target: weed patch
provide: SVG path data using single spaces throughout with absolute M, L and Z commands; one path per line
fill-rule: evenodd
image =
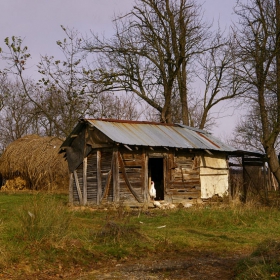
M 124 241 L 128 242 L 142 235 L 139 232 L 139 226 L 137 226 L 133 224 L 129 224 L 126 222 L 120 223 L 122 222 L 108 221 L 104 226 L 101 231 L 100 231 L 96 234 L 96 238 L 104 243 L 106 243 L 109 241 L 116 243 L 124 242 Z
M 236 280 L 257 280 L 276 279 L 280 279 L 280 240 L 273 240 L 269 239 L 265 240 L 258 245 L 255 251 L 248 257 L 239 262 L 236 268 Z
M 47 240 L 56 241 L 64 237 L 67 233 L 70 224 L 71 218 L 69 214 L 66 207 L 62 203 L 57 201 L 53 196 L 47 195 L 35 195 L 32 197 L 21 206 L 19 207 L 17 211 L 18 228 L 16 234 L 17 238 L 22 239 L 28 241 L 39 242 L 43 240 Z
M 117 244 L 124 242 L 131 242 L 137 238 L 141 238 L 142 234 L 140 232 L 140 227 L 139 223 L 136 223 L 135 216 L 131 210 L 127 208 L 122 205 L 113 209 L 106 213 L 106 217 L 105 217 L 103 226 L 100 230 L 96 232 L 96 240 L 106 243 L 107 241 L 111 241 Z

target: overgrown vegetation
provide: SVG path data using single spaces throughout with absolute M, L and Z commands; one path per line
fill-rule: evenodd
M 280 279 L 280 240 L 268 239 L 260 243 L 252 254 L 248 257 L 240 261 L 236 269 L 236 273 L 237 275 L 236 279 L 249 280 L 256 279 L 254 280 L 276 279 Z
M 63 204 L 58 202 L 53 196 L 39 195 L 35 195 L 18 208 L 16 215 L 18 220 L 17 224 L 19 228 L 18 229 L 16 236 L 21 239 L 33 242 L 41 242 L 45 240 L 54 241 L 60 241 L 63 237 L 67 236 L 67 231 L 69 227 L 70 223 L 71 216 L 67 212 L 67 208 Z
M 79 271 L 86 271 L 91 270 L 98 264 L 116 259 L 151 257 L 155 255 L 167 256 L 189 255 L 195 252 L 210 252 L 219 256 L 238 255 L 242 259 L 236 268 L 236 279 L 270 279 L 279 277 L 280 247 L 279 243 L 280 217 L 279 207 L 265 207 L 239 204 L 235 205 L 215 203 L 186 209 L 162 210 L 156 210 L 132 209 L 121 206 L 114 209 L 107 209 L 75 208 L 67 206 L 67 196 L 55 194 L 14 193 L 0 192 L 0 199 L 1 222 L 0 227 L 1 234 L 0 245 L 1 250 L 0 265 L 0 274 L 2 278 L 8 279 L 10 275 L 17 277 L 32 276 L 42 273 L 58 275 L 63 271 L 70 275 Z

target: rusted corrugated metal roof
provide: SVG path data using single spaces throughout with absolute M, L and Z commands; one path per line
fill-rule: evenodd
M 195 149 L 214 150 L 230 152 L 236 150 L 235 149 L 223 143 L 205 131 L 178 124 L 168 125 L 157 123 L 124 121 L 102 120 L 88 119 L 83 121 L 88 122 L 91 126 L 95 127 L 103 133 L 114 142 L 126 145 L 133 146 L 167 147 L 180 148 Z

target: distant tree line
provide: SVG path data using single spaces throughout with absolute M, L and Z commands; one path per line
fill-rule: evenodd
M 0 135 L 2 148 L 12 141 L 26 134 L 53 135 L 65 138 L 73 128 L 79 117 L 130 119 L 128 120 L 147 120 L 171 123 L 177 122 L 203 129 L 211 130 L 217 117 L 214 113 L 231 104 L 247 106 L 246 113 L 236 127 L 234 143 L 239 147 L 264 151 L 267 155 L 269 166 L 280 183 L 280 168 L 277 156 L 280 123 L 280 0 L 238 0 L 234 9 L 237 20 L 228 31 L 216 28 L 203 20 L 203 7 L 194 0 L 136 0 L 133 8 L 125 14 L 117 16 L 113 21 L 115 33 L 109 38 L 105 38 L 94 32 L 84 37 L 79 31 L 63 27 L 65 39 L 56 42 L 62 53 L 62 58 L 58 59 L 52 56 L 42 56 L 37 68 L 41 76 L 38 81 L 27 79 L 24 73 L 30 57 L 30 53 L 20 37 L 6 38 L 4 47 L 0 50 L 7 67 L 0 72 L 0 102 L 1 106 Z

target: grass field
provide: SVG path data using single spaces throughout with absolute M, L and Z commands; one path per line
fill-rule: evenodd
M 209 252 L 223 256 L 235 254 L 246 255 L 236 267 L 236 279 L 280 279 L 280 212 L 278 207 L 258 207 L 251 205 L 210 204 L 186 209 L 158 210 L 129 209 L 121 206 L 115 209 L 107 209 L 99 210 L 88 208 L 74 208 L 68 206 L 66 194 L 47 194 L 23 192 L 19 193 L 10 193 L 0 192 L 0 237 L 0 278 L 16 279 L 41 272 L 51 275 L 59 275 L 60 271 L 66 270 L 70 273 L 78 270 L 89 271 L 97 263 L 108 262 L 114 259 L 144 258 L 158 254 L 165 254 L 172 255 L 196 252 Z

